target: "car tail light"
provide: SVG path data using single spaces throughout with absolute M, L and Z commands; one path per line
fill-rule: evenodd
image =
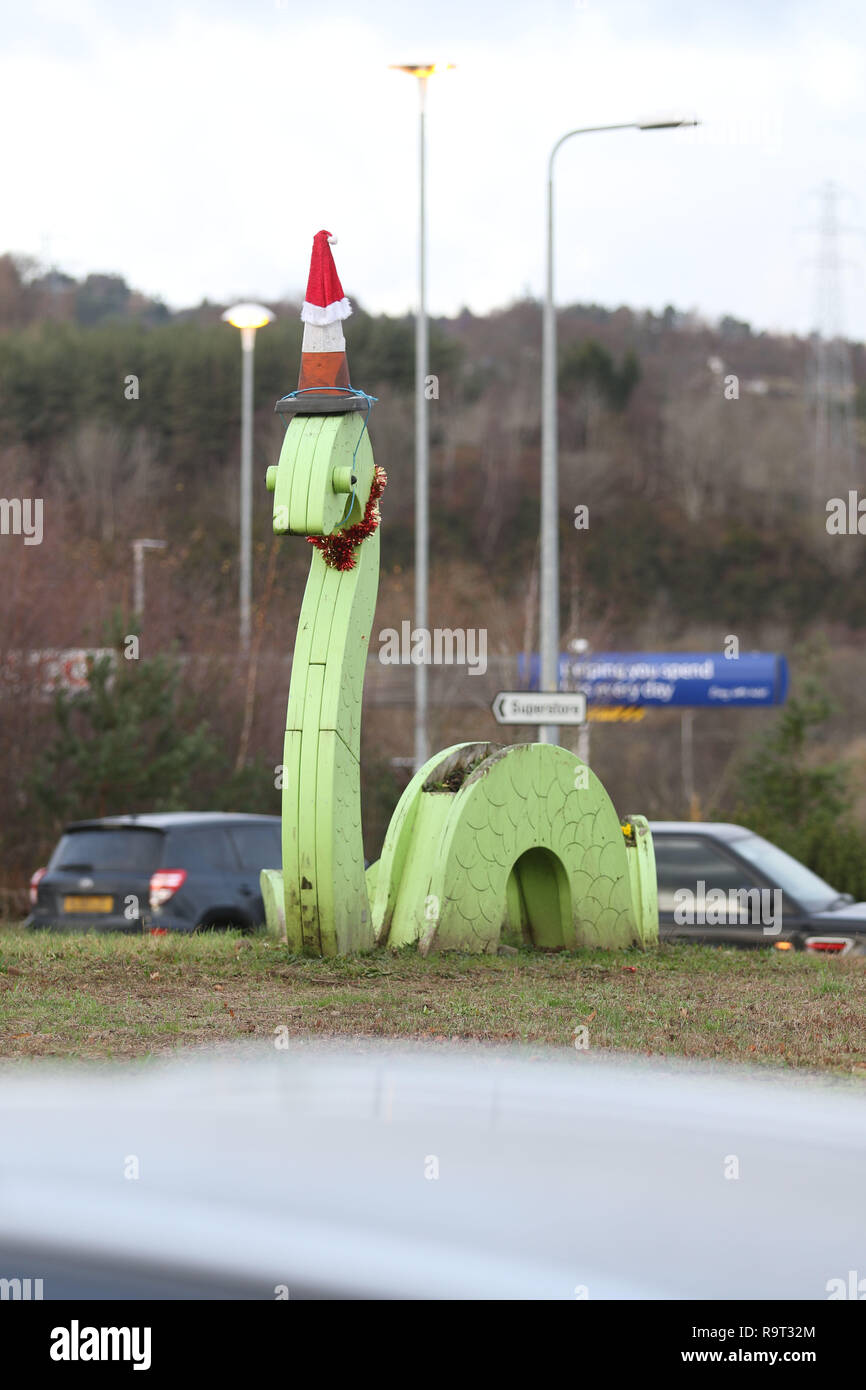
M 164 869 L 156 872 L 150 877 L 149 900 L 152 909 L 157 909 L 169 900 L 183 884 L 187 876 L 187 871 L 182 869 Z
M 38 897 L 38 886 L 47 871 L 47 867 L 41 867 L 35 871 L 31 877 L 29 884 L 29 899 L 31 906 L 36 906 Z
M 845 937 L 812 937 L 806 939 L 805 946 L 806 950 L 812 952 L 845 954 L 853 945 L 853 939 Z

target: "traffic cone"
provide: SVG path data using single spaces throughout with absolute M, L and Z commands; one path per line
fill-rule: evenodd
M 336 241 L 326 229 L 315 233 L 306 294 L 301 313 L 304 329 L 298 391 L 314 391 L 319 395 L 332 396 L 341 394 L 340 388 L 350 387 L 345 341 L 340 322 L 352 313 L 351 304 L 344 294 L 330 247 Z

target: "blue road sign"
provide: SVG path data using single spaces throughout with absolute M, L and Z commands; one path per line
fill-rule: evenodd
M 590 705 L 611 706 L 699 707 L 768 706 L 783 704 L 787 694 L 788 672 L 786 657 L 777 654 L 751 652 L 728 658 L 722 653 L 687 653 L 601 652 L 578 656 L 560 654 L 559 690 L 584 692 Z M 539 690 L 540 656 L 533 652 L 529 665 L 529 690 Z M 521 654 L 519 668 L 521 678 L 526 679 L 526 660 Z

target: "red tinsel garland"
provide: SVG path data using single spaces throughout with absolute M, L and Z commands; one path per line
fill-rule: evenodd
M 387 483 L 387 475 L 384 469 L 375 464 L 372 484 L 362 520 L 345 530 L 336 532 L 326 537 L 308 536 L 306 541 L 319 550 L 328 565 L 340 571 L 348 571 L 355 567 L 356 559 L 354 552 L 358 545 L 376 531 L 380 521 L 379 500 Z

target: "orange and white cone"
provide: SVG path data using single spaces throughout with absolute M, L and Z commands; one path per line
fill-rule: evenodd
M 336 241 L 327 230 L 320 230 L 314 237 L 310 269 L 305 299 L 301 313 L 304 329 L 298 390 L 314 392 L 319 395 L 340 395 L 342 390 L 350 386 L 345 342 L 341 322 L 352 313 L 351 304 L 344 294 L 336 269 L 330 247 Z

